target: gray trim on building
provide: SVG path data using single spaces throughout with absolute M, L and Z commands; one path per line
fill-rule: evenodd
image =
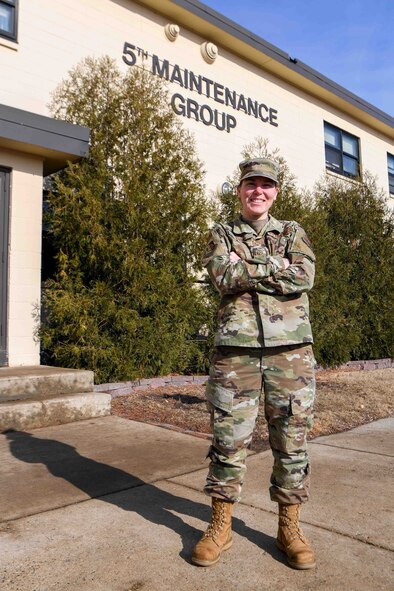
M 394 118 L 362 99 L 345 88 L 339 85 L 312 68 L 266 41 L 260 37 L 202 3 L 197 0 L 170 0 L 176 5 L 187 10 L 196 16 L 205 20 L 211 24 L 247 44 L 319 86 L 332 93 L 341 99 L 360 109 L 378 120 L 394 129 Z
M 68 161 L 73 162 L 87 156 L 88 152 L 90 132 L 88 128 L 58 120 L 0 104 L 0 148 L 7 148 L 42 157 L 44 162 L 44 175 L 48 175 L 65 167 Z
M 8 364 L 8 330 L 7 321 L 8 299 L 8 273 L 9 257 L 8 253 L 9 221 L 9 206 L 10 176 L 11 170 L 0 166 L 0 367 Z

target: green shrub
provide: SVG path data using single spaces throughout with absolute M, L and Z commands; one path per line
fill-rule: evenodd
M 310 295 L 317 356 L 321 363 L 330 366 L 353 360 L 393 357 L 394 349 L 392 290 L 394 283 L 394 253 L 393 214 L 388 211 L 384 193 L 378 189 L 376 182 L 368 173 L 364 173 L 362 181 L 349 181 L 328 177 L 318 184 L 314 194 L 315 202 L 313 222 L 308 229 L 317 255 L 317 269 L 315 286 Z
M 55 262 L 55 274 L 45 282 L 43 297 L 43 320 L 41 334 L 44 362 L 94 370 L 99 382 L 157 375 L 205 367 L 205 349 L 195 337 L 203 325 L 209 323 L 211 312 L 207 307 L 202 290 L 196 288 L 195 279 L 200 269 L 201 253 L 212 209 L 204 197 L 202 167 L 196 155 L 193 139 L 181 128 L 169 106 L 165 87 L 162 82 L 140 69 L 133 69 L 122 75 L 109 58 L 89 59 L 75 68 L 53 95 L 52 110 L 56 117 L 91 128 L 91 144 L 88 158 L 70 166 L 52 179 L 47 204 L 46 224 Z

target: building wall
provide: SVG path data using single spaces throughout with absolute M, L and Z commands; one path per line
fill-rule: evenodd
M 286 159 L 300 186 L 310 187 L 325 172 L 323 124 L 325 120 L 360 138 L 362 166 L 377 176 L 380 185 L 388 193 L 387 152 L 394 153 L 392 141 L 337 110 L 263 71 L 219 47 L 219 55 L 214 64 L 207 64 L 201 56 L 200 45 L 205 39 L 183 28 L 177 40 L 172 43 L 165 37 L 164 28 L 169 20 L 129 0 L 31 0 L 20 3 L 19 32 L 19 45 L 0 41 L 0 66 L 7 83 L 0 91 L 0 102 L 38 113 L 49 115 L 48 104 L 51 93 L 71 68 L 86 56 L 110 55 L 124 71 L 128 68 L 122 59 L 123 43 L 127 42 L 149 53 L 144 65 L 150 68 L 153 55 L 201 75 L 276 110 L 278 126 L 271 125 L 244 113 L 218 103 L 211 98 L 189 91 L 175 83 L 168 83 L 170 96 L 177 93 L 236 119 L 236 127 L 228 133 L 186 117 L 179 116 L 196 138 L 198 152 L 204 160 L 207 190 L 214 190 L 234 171 L 243 147 L 258 137 L 269 138 L 271 148 L 277 147 Z M 138 65 L 144 63 L 140 55 L 137 60 Z
M 0 150 L 0 164 L 12 169 L 11 176 L 9 250 L 8 311 L 8 353 L 10 366 L 21 365 L 39 365 L 39 345 L 33 337 L 37 324 L 36 314 L 40 301 L 41 245 L 42 201 L 42 159 L 18 152 Z

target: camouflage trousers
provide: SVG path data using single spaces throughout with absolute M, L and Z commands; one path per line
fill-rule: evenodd
M 206 393 L 211 419 L 213 441 L 208 454 L 211 461 L 204 491 L 209 495 L 239 502 L 245 474 L 247 449 L 251 442 L 262 392 L 264 395 L 264 410 L 269 432 L 269 440 L 274 460 L 271 478 L 270 496 L 273 501 L 288 504 L 302 503 L 308 500 L 310 467 L 307 450 L 307 434 L 312 425 L 313 417 L 312 413 L 315 389 L 314 367 L 315 362 L 311 345 L 296 345 L 257 349 L 241 347 L 217 347 L 213 356 Z

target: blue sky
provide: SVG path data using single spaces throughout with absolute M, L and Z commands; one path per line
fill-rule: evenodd
M 275 0 L 269 2 L 265 0 L 201 0 L 206 4 L 286 52 L 292 57 L 295 57 L 378 108 L 394 117 L 394 0 L 331 0 L 327 3 L 316 0 Z

